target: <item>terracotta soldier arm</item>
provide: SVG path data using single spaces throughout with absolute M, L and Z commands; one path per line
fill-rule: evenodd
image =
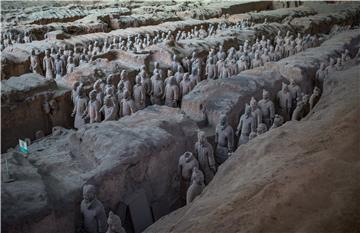
M 237 129 L 235 135 L 238 136 L 240 134 L 243 122 L 243 121 L 240 117 L 239 125 L 238 123 Z
M 77 100 L 76 99 L 74 106 L 73 111 L 71 115 L 73 117 L 76 113 L 77 104 Z

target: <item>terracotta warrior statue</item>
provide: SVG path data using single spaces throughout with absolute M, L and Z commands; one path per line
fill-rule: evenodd
M 132 90 L 133 88 L 130 80 L 129 79 L 128 74 L 126 70 L 122 70 L 120 75 L 121 79 L 121 80 L 124 84 L 124 89 L 128 90 L 130 95 L 132 95 Z
M 102 82 L 103 81 L 99 79 L 97 80 L 96 80 L 93 86 L 93 88 L 96 92 L 97 96 L 96 94 L 96 98 L 99 102 L 101 107 L 103 105 L 104 93 L 101 87 Z
M 217 75 L 217 67 L 214 61 L 214 58 L 213 57 L 209 57 L 208 62 L 208 64 L 206 66 L 206 71 L 205 75 L 207 76 L 207 79 L 216 79 Z
M 207 140 L 203 131 L 199 131 L 198 134 L 198 140 L 195 145 L 195 156 L 197 159 L 199 163 L 200 170 L 204 173 L 205 177 L 205 184 L 207 184 L 212 180 L 214 175 L 216 171 L 216 166 L 214 156 L 213 149 L 211 145 Z
M 178 55 L 173 55 L 173 60 L 171 66 L 171 70 L 173 73 L 177 72 L 178 68 L 178 66 L 181 66 L 181 63 L 178 61 L 177 56 Z
M 301 94 L 301 90 L 300 86 L 296 84 L 295 80 L 291 78 L 290 80 L 290 84 L 288 86 L 289 91 L 291 95 L 292 101 L 292 105 L 293 107 L 292 112 L 294 108 L 295 108 L 297 99 L 302 97 Z
M 75 83 L 74 81 L 72 88 L 71 99 L 73 103 L 74 107 L 76 103 L 77 93 L 78 93 L 77 91 L 78 87 L 82 84 L 78 81 L 76 81 Z
M 39 56 L 37 55 L 34 49 L 33 48 L 31 52 L 30 63 L 30 70 L 34 73 L 36 73 L 40 75 L 43 75 L 42 69 L 41 68 Z
M 96 97 L 97 97 L 97 92 L 94 90 L 92 90 L 89 94 L 90 102 L 89 100 L 88 107 L 88 116 L 90 119 L 90 123 L 99 122 L 101 121 L 101 117 L 100 110 L 101 106 L 99 101 L 98 101 Z
M 85 118 L 87 114 L 87 109 L 88 99 L 85 94 L 85 91 L 82 86 L 80 86 L 77 88 L 77 92 L 76 103 L 74 107 L 74 109 L 71 115 L 73 117 L 75 116 L 74 126 L 77 130 L 78 129 L 86 123 Z
M 122 227 L 122 223 L 120 217 L 116 215 L 111 211 L 109 212 L 109 216 L 107 220 L 108 228 L 106 232 L 107 233 L 126 233 L 125 229 Z
M 251 62 L 251 67 L 252 69 L 263 65 L 262 61 L 259 57 L 259 53 L 255 52 L 254 58 Z
M 319 70 L 317 70 L 316 75 L 316 84 L 320 87 L 324 86 L 323 85 L 324 80 L 327 78 L 328 74 L 326 69 L 325 68 L 325 63 L 321 63 L 320 66 Z
M 82 200 L 80 209 L 83 219 L 83 229 L 84 229 L 86 233 L 104 233 L 106 232 L 107 224 L 105 210 L 103 205 L 96 197 L 96 191 L 94 186 L 92 185 L 84 185 L 83 190 L 83 200 Z
M 165 105 L 167 105 L 169 107 L 177 107 L 178 103 L 178 102 L 180 99 L 180 92 L 179 88 L 177 84 L 174 76 L 170 76 L 169 80 L 165 88 Z
M 126 90 L 125 89 L 124 94 L 121 104 L 120 102 L 121 108 L 121 117 L 125 116 L 129 116 L 134 113 L 136 112 L 135 102 L 132 99 L 130 93 Z
M 187 191 L 186 200 L 186 204 L 188 204 L 194 200 L 197 196 L 201 194 L 201 193 L 205 187 L 204 180 L 204 176 L 202 172 L 196 167 L 194 167 L 192 171 L 191 182 L 191 184 Z
M 137 110 L 140 110 L 145 108 L 145 104 L 146 92 L 144 87 L 142 84 L 140 75 L 137 75 L 136 78 L 136 83 L 133 88 L 133 94 L 135 105 Z
M 279 109 L 281 114 L 285 121 L 288 121 L 290 118 L 290 116 L 292 108 L 292 99 L 291 94 L 288 89 L 288 85 L 284 83 L 282 83 L 282 90 L 281 90 L 277 93 L 277 97 L 279 105 Z
M 180 95 L 183 97 L 184 96 L 191 91 L 193 87 L 193 83 L 191 81 L 188 73 L 184 73 L 184 75 L 183 79 L 180 83 Z
M 50 51 L 48 50 L 46 50 L 44 59 L 43 60 L 43 68 L 45 73 L 45 77 L 49 79 L 53 79 L 54 77 L 55 68 L 53 59 L 50 55 Z
M 292 114 L 292 116 L 291 120 L 295 120 L 298 121 L 302 119 L 300 118 L 302 118 L 304 114 L 303 115 L 304 111 L 304 104 L 299 96 L 296 103 L 296 108 L 294 110 Z
M 192 171 L 194 167 L 198 168 L 199 167 L 199 163 L 198 162 L 191 152 L 185 152 L 184 154 L 180 156 L 178 164 L 178 170 L 181 177 L 180 186 L 181 193 L 182 195 L 181 196 L 185 197 L 186 190 L 187 190 L 190 184 L 191 179 Z
M 262 112 L 258 106 L 258 104 L 255 98 L 253 96 L 250 101 L 251 114 L 254 120 L 254 128 L 256 129 L 260 123 L 261 124 L 263 122 L 262 119 Z
M 69 74 L 74 71 L 75 65 L 73 59 L 73 57 L 69 57 L 67 66 L 66 67 L 66 73 Z
M 270 97 L 269 92 L 264 89 L 263 92 L 263 99 L 258 102 L 258 105 L 261 111 L 262 115 L 262 120 L 268 128 L 270 128 L 273 122 L 274 117 L 275 115 L 275 111 L 274 104 L 270 99 Z
M 174 76 L 177 83 L 179 85 L 182 80 L 183 80 L 184 71 L 182 66 L 180 65 L 179 64 L 177 71 Z
M 163 81 L 160 77 L 158 73 L 156 73 L 153 75 L 154 79 L 153 78 L 152 82 L 151 100 L 152 104 L 162 105 L 162 101 L 164 93 L 164 86 Z
M 256 128 L 255 125 L 255 121 L 251 113 L 251 107 L 247 104 L 246 103 L 245 112 L 240 118 L 236 133 L 236 136 L 240 136 L 239 139 L 238 146 L 245 144 L 249 141 L 249 136 L 251 132 L 255 132 Z
M 108 121 L 117 120 L 117 108 L 116 108 L 112 98 L 112 96 L 108 95 L 104 97 L 104 105 L 98 110 L 104 114 L 104 120 L 102 121 Z
M 321 96 L 321 90 L 317 87 L 315 87 L 311 96 L 310 97 L 309 103 L 310 105 L 310 109 L 311 111 L 319 100 Z
M 65 73 L 64 70 L 64 64 L 62 60 L 60 58 L 60 54 L 57 54 L 56 57 L 54 64 L 55 65 L 55 69 L 56 79 L 57 79 L 61 78 L 64 74 Z
M 218 165 L 222 164 L 229 156 L 233 151 L 234 147 L 234 133 L 232 127 L 228 124 L 227 120 L 227 116 L 223 113 L 220 117 L 220 121 L 218 125 L 216 127 L 215 137 L 216 151 L 215 159 Z

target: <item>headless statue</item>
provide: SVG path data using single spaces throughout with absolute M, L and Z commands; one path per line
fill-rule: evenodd
M 225 114 L 220 115 L 220 121 L 218 125 L 216 127 L 215 137 L 216 151 L 215 159 L 218 165 L 222 164 L 226 159 L 228 159 L 230 153 L 233 152 L 234 144 L 234 133 L 232 128 L 229 124 L 228 126 L 227 118 Z
M 191 182 L 191 184 L 187 191 L 186 200 L 186 204 L 188 204 L 192 202 L 197 196 L 201 194 L 201 193 L 205 187 L 204 180 L 204 176 L 202 172 L 196 167 L 194 167 L 192 171 Z
M 213 149 L 211 145 L 207 140 L 204 133 L 205 132 L 199 131 L 198 136 L 198 140 L 195 145 L 195 156 L 197 159 L 199 163 L 200 170 L 204 173 L 205 177 L 205 184 L 208 184 L 213 178 L 216 171 L 216 166 L 214 156 Z
M 104 207 L 102 203 L 96 198 L 96 194 L 95 187 L 92 185 L 85 185 L 83 188 L 83 201 L 82 199 L 80 210 L 83 217 L 83 229 L 88 233 L 105 233 L 107 225 L 106 220 L 106 216 Z

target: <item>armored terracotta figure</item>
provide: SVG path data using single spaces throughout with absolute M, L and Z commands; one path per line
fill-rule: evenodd
M 162 103 L 164 92 L 164 86 L 163 82 L 160 78 L 159 74 L 157 73 L 155 73 L 153 77 L 155 78 L 152 80 L 152 84 L 151 99 L 152 104 L 162 105 Z
M 92 185 L 84 185 L 83 190 L 83 200 L 82 200 L 80 209 L 83 219 L 83 227 L 86 233 L 104 233 L 106 232 L 107 224 L 107 220 L 104 207 L 102 203 L 96 198 L 96 194 L 95 187 Z
M 170 107 L 177 107 L 178 102 L 180 97 L 180 92 L 179 87 L 178 87 L 174 76 L 170 76 L 169 80 L 165 88 L 165 105 L 169 106 Z
M 208 64 L 206 65 L 206 69 L 205 74 L 207 77 L 207 79 L 216 79 L 217 73 L 217 68 L 215 63 L 214 62 L 214 58 L 212 57 L 211 56 L 208 60 Z
M 130 93 L 126 90 L 125 89 L 124 94 L 121 104 L 121 117 L 125 116 L 129 116 L 137 111 L 136 110 L 135 104 L 131 97 Z
M 222 164 L 229 156 L 229 154 L 233 152 L 234 146 L 234 133 L 232 128 L 229 124 L 228 126 L 227 118 L 225 114 L 220 115 L 220 121 L 216 128 L 215 136 L 216 152 L 215 159 L 218 165 Z
M 137 110 L 140 110 L 145 108 L 145 104 L 146 92 L 144 87 L 142 84 L 140 75 L 137 75 L 136 78 L 136 83 L 133 88 L 133 94 L 135 105 Z
M 200 170 L 204 173 L 205 177 L 205 184 L 208 184 L 212 179 L 216 171 L 216 166 L 214 156 L 213 149 L 211 145 L 207 140 L 205 136 L 204 132 L 200 131 L 198 133 L 198 140 L 195 145 L 195 156 L 197 159 L 199 163 Z
M 88 99 L 85 95 L 85 91 L 82 86 L 80 86 L 77 88 L 77 92 L 76 103 L 74 107 L 74 109 L 71 115 L 72 117 L 75 116 L 74 126 L 77 130 L 78 129 L 86 123 L 85 118 L 87 114 L 87 109 Z
M 281 115 L 284 119 L 286 121 L 290 119 L 290 117 L 292 106 L 292 99 L 291 94 L 288 89 L 288 85 L 284 83 L 282 83 L 282 89 L 278 92 L 277 97 L 279 105 L 279 108 Z
M 101 117 L 100 110 L 101 106 L 99 101 L 96 99 L 97 95 L 96 91 L 94 90 L 92 90 L 89 94 L 89 98 L 90 100 L 88 104 L 88 116 L 90 120 L 90 123 L 99 122 L 101 121 Z
M 43 68 L 45 73 L 45 77 L 49 79 L 53 79 L 54 77 L 55 68 L 53 59 L 50 55 L 50 51 L 48 50 L 46 50 L 44 59 L 43 60 Z
M 103 105 L 104 93 L 101 87 L 102 80 L 98 79 L 99 80 L 96 80 L 93 86 L 93 88 L 96 92 L 97 93 L 96 98 L 99 101 L 100 105 Z
M 298 97 L 296 104 L 296 108 L 294 110 L 292 114 L 291 120 L 295 120 L 300 121 L 304 114 L 304 105 L 300 97 Z
M 34 73 L 36 73 L 40 75 L 43 75 L 42 68 L 41 70 L 40 60 L 34 49 L 33 48 L 31 52 L 30 63 L 30 70 Z
M 254 120 L 254 128 L 256 129 L 260 123 L 261 124 L 263 122 L 262 119 L 262 112 L 258 106 L 256 99 L 253 96 L 250 101 L 251 114 Z
M 55 69 L 56 77 L 57 79 L 61 78 L 64 74 L 65 73 L 64 70 L 64 66 L 63 62 L 60 58 L 60 54 L 57 54 L 56 57 L 54 65 L 55 65 Z
M 273 122 L 273 121 L 275 114 L 275 109 L 274 104 L 270 99 L 270 97 L 269 92 L 264 89 L 263 92 L 263 96 L 262 100 L 259 101 L 258 105 L 261 111 L 262 115 L 262 120 L 268 128 L 270 128 Z
M 322 63 L 321 62 L 319 70 L 317 70 L 316 75 L 316 84 L 320 87 L 324 86 L 323 85 L 324 80 L 327 78 L 328 74 L 326 68 L 325 70 L 325 65 L 326 64 Z
M 104 120 L 102 121 L 108 121 L 117 120 L 117 113 L 115 105 L 112 99 L 112 96 L 108 95 L 104 97 L 104 105 L 98 110 L 104 114 Z
M 238 146 L 245 144 L 249 141 L 249 136 L 251 132 L 255 132 L 256 127 L 255 126 L 255 121 L 251 113 L 251 107 L 247 104 L 246 103 L 245 112 L 240 118 L 239 123 L 237 127 L 236 136 L 240 136 L 239 139 Z
M 292 100 L 292 104 L 293 108 L 292 111 L 295 108 L 296 104 L 297 98 L 301 98 L 301 89 L 299 85 L 297 85 L 294 79 L 290 79 L 290 84 L 288 85 L 288 89 L 291 95 Z

